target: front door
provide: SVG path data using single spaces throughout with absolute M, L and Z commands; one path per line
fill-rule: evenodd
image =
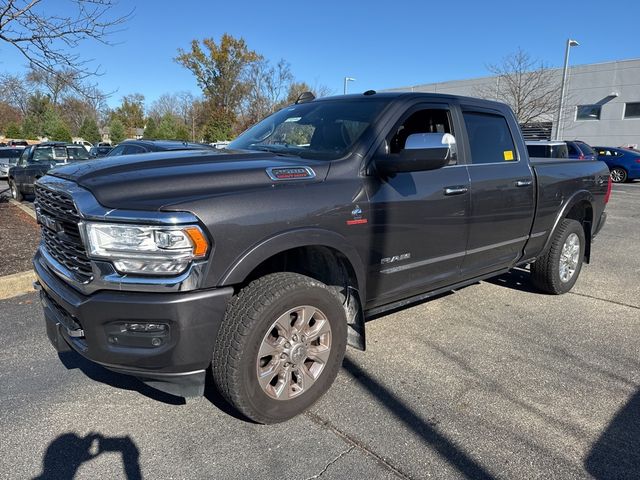
M 459 151 L 448 166 L 435 170 L 402 173 L 386 178 L 375 172 L 367 177 L 367 189 L 370 203 L 371 229 L 372 234 L 370 251 L 368 289 L 367 295 L 369 308 L 387 303 L 453 283 L 458 280 L 467 242 L 467 217 L 469 209 L 469 181 L 467 169 Z M 461 128 L 457 111 L 448 104 L 419 104 L 409 109 L 399 120 L 385 138 L 382 155 L 387 155 L 392 158 L 401 151 L 408 136 L 417 133 L 449 133 L 455 136 Z

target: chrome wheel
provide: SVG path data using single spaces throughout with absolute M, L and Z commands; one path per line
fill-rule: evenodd
M 623 170 L 619 168 L 614 168 L 610 173 L 611 178 L 613 182 L 617 183 L 621 183 L 625 181 L 626 179 L 626 172 Z
M 257 357 L 256 371 L 259 384 L 266 394 L 275 400 L 286 400 L 297 397 L 309 389 L 318 379 L 328 362 L 331 350 L 332 333 L 329 321 L 324 313 L 315 307 L 306 305 L 293 308 L 280 316 L 269 328 L 261 343 Z
M 564 243 L 561 251 L 559 265 L 559 276 L 562 282 L 568 282 L 574 275 L 579 262 L 580 248 L 580 239 L 576 233 L 571 233 L 567 238 Z

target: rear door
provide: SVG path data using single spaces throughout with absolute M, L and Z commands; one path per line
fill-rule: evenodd
M 471 189 L 469 224 L 469 234 L 465 259 L 462 268 L 462 278 L 470 278 L 492 272 L 514 264 L 519 257 L 529 237 L 533 219 L 535 202 L 535 187 L 533 173 L 527 159 L 525 147 L 514 119 L 496 110 L 467 106 L 462 113 L 466 130 L 470 157 L 468 166 Z

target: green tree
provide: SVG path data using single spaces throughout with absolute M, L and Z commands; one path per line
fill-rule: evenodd
M 21 138 L 22 136 L 22 131 L 20 126 L 17 122 L 13 121 L 11 121 L 6 125 L 5 132 L 5 136 L 12 139 Z
M 143 135 L 145 139 L 156 139 L 157 137 L 157 129 L 158 127 L 156 122 L 153 117 L 148 117 L 147 120 Z
M 236 114 L 241 103 L 248 91 L 248 75 L 251 65 L 261 60 L 261 56 L 254 51 L 250 50 L 242 38 L 237 39 L 225 32 L 218 43 L 212 38 L 206 38 L 201 43 L 197 40 L 192 40 L 190 52 L 179 49 L 175 61 L 192 72 L 206 97 L 213 101 L 214 105 L 228 114 L 232 113 Z
M 177 122 L 175 117 L 172 114 L 168 113 L 162 116 L 162 118 L 158 126 L 156 134 L 156 139 L 175 139 L 176 137 Z
M 207 142 L 225 141 L 231 139 L 233 135 L 233 129 L 234 119 L 232 115 L 226 114 L 222 111 L 216 110 L 209 115 L 202 131 L 202 137 Z
M 191 135 L 187 127 L 183 123 L 179 123 L 175 131 L 175 140 L 189 141 L 191 136 Z
M 63 123 L 58 113 L 55 108 L 51 105 L 49 105 L 44 113 L 42 117 L 42 134 L 51 140 L 54 140 L 53 137 L 55 133 L 58 133 L 58 130 L 61 123 Z
M 22 125 L 22 136 L 27 139 L 33 140 L 37 140 L 40 133 L 39 126 L 37 119 L 33 115 L 29 115 L 24 118 Z
M 54 141 L 71 142 L 72 138 L 71 133 L 68 127 L 64 122 L 60 121 L 54 128 L 49 138 L 50 140 Z
M 134 129 L 144 127 L 144 96 L 138 93 L 134 93 L 123 97 L 120 106 L 115 109 L 111 116 L 111 121 L 118 119 L 123 125 L 126 130 L 124 135 L 134 136 Z
M 89 118 L 85 118 L 80 128 L 79 132 L 79 136 L 83 138 L 83 139 L 92 143 L 96 143 L 100 141 L 101 137 L 99 129 L 97 123 L 95 119 Z
M 125 139 L 125 127 L 120 119 L 116 118 L 110 122 L 109 127 L 110 131 L 109 135 L 112 143 L 119 143 Z

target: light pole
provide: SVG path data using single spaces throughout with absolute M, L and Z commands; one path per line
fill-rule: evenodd
M 356 81 L 356 79 L 351 77 L 344 77 L 344 92 L 345 96 L 347 93 L 348 87 L 347 89 L 348 83 L 349 82 Z
M 563 74 L 562 79 L 560 99 L 557 118 L 556 127 L 556 131 L 555 140 L 560 140 L 562 131 L 562 116 L 563 110 L 567 76 L 568 74 L 568 67 L 570 47 L 579 46 L 579 43 L 575 40 L 567 39 L 564 62 Z

